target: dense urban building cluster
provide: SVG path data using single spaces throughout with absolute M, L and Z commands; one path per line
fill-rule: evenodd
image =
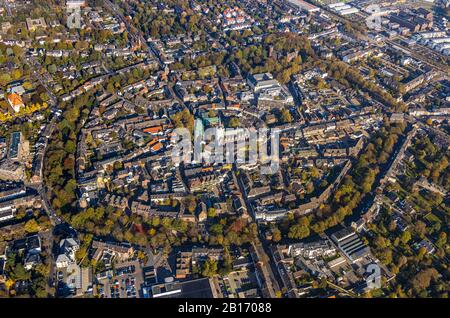
M 448 297 L 450 285 L 449 251 L 450 127 L 450 61 L 449 2 L 445 0 L 424 1 L 254 0 L 129 0 L 0 0 L 0 297 L 173 298 Z M 179 146 L 176 138 L 181 129 L 189 133 L 189 141 L 204 157 L 180 162 L 173 158 Z M 253 132 L 257 131 L 258 157 L 251 157 Z M 212 130 L 219 147 L 206 140 Z

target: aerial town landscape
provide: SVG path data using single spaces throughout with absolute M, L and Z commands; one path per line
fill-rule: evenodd
M 0 298 L 218 298 L 222 299 L 287 298 L 448 298 L 450 290 L 449 234 L 450 216 L 450 0 L 4 0 L 0 2 Z

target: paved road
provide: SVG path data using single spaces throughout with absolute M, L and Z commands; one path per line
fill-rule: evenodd
M 49 139 L 55 129 L 58 118 L 53 111 L 53 116 L 50 121 L 42 131 L 41 134 L 45 138 L 45 142 L 44 149 L 41 160 L 42 160 L 42 165 L 39 174 L 41 182 L 34 184 L 27 184 L 27 187 L 31 188 L 37 191 L 41 197 L 43 204 L 44 209 L 47 213 L 53 226 L 63 223 L 57 215 L 52 207 L 48 197 L 48 190 L 43 184 L 43 171 L 44 161 L 46 154 Z M 34 57 L 30 56 L 26 58 L 26 62 L 30 67 L 32 74 L 40 83 L 46 90 L 50 99 L 50 105 L 54 112 L 58 103 L 58 99 L 49 88 L 47 84 L 44 79 L 38 71 L 41 67 L 40 63 L 34 58 Z
M 265 280 L 265 284 L 264 288 L 267 292 L 269 297 L 273 298 L 277 293 L 281 291 L 280 286 L 274 275 L 274 265 L 275 266 L 274 262 L 270 260 L 263 247 L 259 241 L 252 243 L 254 254 L 252 252 L 252 258 L 256 258 L 261 265 L 260 270 L 260 274 L 263 275 L 263 280 Z M 265 296 L 263 290 L 263 297 L 267 297 Z
M 243 185 L 242 179 L 237 176 L 236 174 L 237 168 L 236 164 L 233 164 L 233 170 L 232 172 L 234 181 L 238 186 L 242 197 L 246 206 L 248 213 L 252 219 L 256 221 L 256 219 L 252 204 L 250 202 L 248 199 L 244 184 Z
M 334 289 L 340 292 L 348 295 L 354 298 L 355 298 L 359 297 L 354 293 L 343 288 L 327 280 L 327 284 Z

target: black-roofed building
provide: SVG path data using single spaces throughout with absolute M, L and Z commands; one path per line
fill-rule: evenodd
M 353 263 L 354 263 L 369 255 L 370 251 L 369 247 L 365 245 L 355 232 L 350 228 L 346 228 L 333 234 L 331 237 L 338 247 L 347 258 Z

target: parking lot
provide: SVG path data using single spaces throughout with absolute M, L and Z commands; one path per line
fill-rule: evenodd
M 106 278 L 99 281 L 99 286 L 98 291 L 100 298 L 140 298 L 140 292 L 143 281 L 142 269 L 138 261 L 133 262 L 129 262 L 116 265 L 115 274 L 112 278 Z

